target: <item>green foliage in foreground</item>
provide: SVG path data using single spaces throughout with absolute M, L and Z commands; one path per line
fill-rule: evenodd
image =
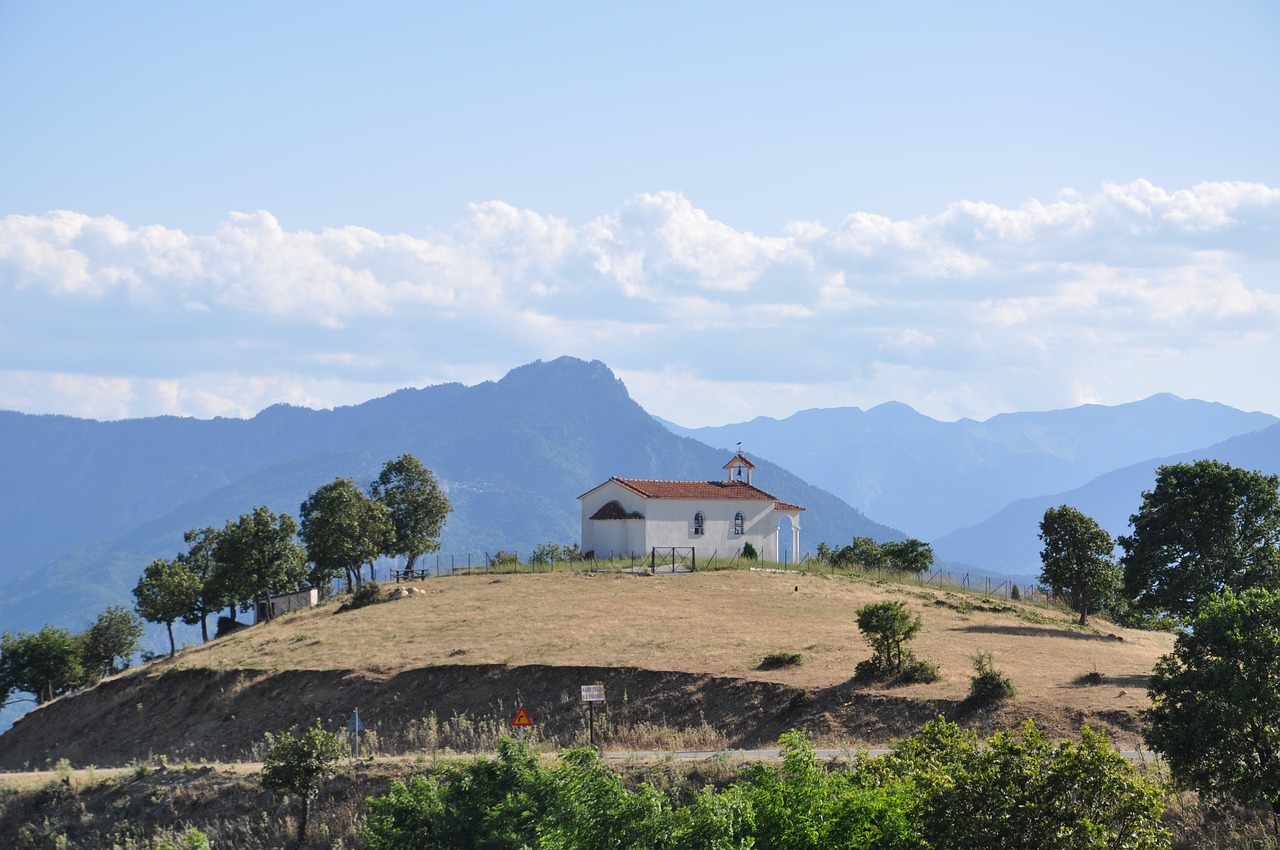
M 1197 790 L 1212 799 L 1234 799 L 1246 805 L 1262 799 L 1280 813 L 1280 729 L 1275 722 L 1280 713 L 1280 594 L 1256 588 L 1234 595 L 1229 592 L 1209 597 L 1188 630 L 1179 635 L 1172 652 L 1158 661 L 1148 686 L 1154 705 L 1145 715 L 1150 724 L 1144 736 L 1148 746 L 1164 754 L 1177 784 Z
M 298 842 L 302 842 L 305 838 L 311 803 L 318 794 L 321 784 L 332 775 L 338 762 L 348 753 L 344 739 L 323 729 L 318 720 L 315 725 L 297 737 L 288 732 L 268 736 L 268 747 L 263 762 L 262 781 L 264 787 L 293 793 L 302 800 L 303 809 L 298 828 Z
M 555 762 L 545 762 L 514 739 L 501 742 L 497 758 L 454 763 L 435 774 L 395 783 L 387 795 L 369 799 L 370 813 L 364 835 L 366 850 L 459 850 L 641 848 L 660 850 L 841 850 L 845 848 L 896 850 L 973 850 L 995 848 L 1159 850 L 1170 842 L 1160 823 L 1163 801 L 1160 787 L 1137 774 L 1103 737 L 1086 729 L 1080 742 L 1053 746 L 1029 720 L 1017 733 L 1000 733 L 986 741 L 940 718 L 881 758 L 860 757 L 843 769 L 822 765 L 802 732 L 784 734 L 782 765 L 760 764 L 747 767 L 727 789 L 705 788 L 690 802 L 681 806 L 648 784 L 630 790 L 593 748 L 564 751 Z

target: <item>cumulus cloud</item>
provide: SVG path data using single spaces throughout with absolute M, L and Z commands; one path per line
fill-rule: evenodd
M 930 215 L 898 221 L 871 211 L 854 211 L 833 223 L 797 221 L 776 234 L 753 234 L 714 219 L 678 192 L 640 194 L 590 221 L 577 224 L 498 201 L 473 204 L 450 232 L 419 235 L 378 233 L 358 226 L 289 232 L 267 211 L 232 213 L 209 235 L 64 211 L 0 217 L 0 353 L 30 370 L 0 374 L 0 407 L 106 417 L 168 413 L 241 415 L 277 400 L 322 406 L 355 401 L 375 388 L 419 384 L 453 366 L 489 375 L 537 357 L 571 353 L 600 358 L 649 388 L 660 405 L 687 385 L 703 404 L 699 419 L 724 421 L 744 396 L 794 402 L 903 400 L 939 415 L 978 415 L 1004 409 L 1108 397 L 1133 383 L 1108 377 L 1123 370 L 1154 382 L 1134 394 L 1167 390 L 1188 394 L 1186 362 L 1276 353 L 1280 290 L 1274 274 L 1280 237 L 1280 189 L 1249 183 L 1206 183 L 1170 191 L 1141 180 L 1009 207 L 961 199 Z M 1173 358 L 1185 368 L 1159 381 Z

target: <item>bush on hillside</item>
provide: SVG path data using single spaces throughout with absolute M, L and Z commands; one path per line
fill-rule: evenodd
M 1016 695 L 1016 688 L 1013 682 L 1004 674 L 994 668 L 993 657 L 990 652 L 976 654 L 973 658 L 975 674 L 971 679 L 968 701 L 971 705 L 980 707 L 996 705 Z

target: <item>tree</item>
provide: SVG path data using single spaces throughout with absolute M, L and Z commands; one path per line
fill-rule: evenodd
M 1039 538 L 1045 543 L 1041 553 L 1042 569 L 1038 581 L 1055 595 L 1069 599 L 1072 609 L 1080 614 L 1079 625 L 1087 625 L 1087 616 L 1115 594 L 1120 582 L 1120 571 L 1113 558 L 1114 542 L 1109 534 L 1090 517 L 1065 504 L 1047 509 L 1040 524 Z
M 305 586 L 307 575 L 304 552 L 294 540 L 298 524 L 286 513 L 276 514 L 264 506 L 258 506 L 234 522 L 229 521 L 218 536 L 213 556 L 220 569 L 226 571 L 229 596 L 233 603 L 247 603 L 258 599 L 264 603 L 266 620 L 271 618 L 270 594 L 293 592 Z
M 885 558 L 880 546 L 873 538 L 866 536 L 857 536 L 853 538 L 852 547 L 853 560 L 862 565 L 865 570 L 877 569 L 884 564 Z
M 930 545 L 918 539 L 909 538 L 902 541 L 893 541 L 884 543 L 880 547 L 881 554 L 891 567 L 898 570 L 918 575 L 930 569 L 934 562 L 934 554 Z
M 418 556 L 440 549 L 439 537 L 451 508 L 448 498 L 440 488 L 433 474 L 411 455 L 406 454 L 384 465 L 379 476 L 371 486 L 371 496 L 389 510 L 393 533 L 384 550 L 386 554 L 407 557 L 407 570 L 414 571 Z
M 1201 604 L 1216 592 L 1229 589 L 1237 593 L 1252 587 L 1278 588 L 1280 580 L 1280 477 L 1239 469 L 1211 459 L 1193 463 L 1161 466 L 1154 490 L 1144 493 L 1140 510 L 1130 518 L 1134 534 L 1118 539 L 1123 548 L 1124 592 L 1136 611 L 1185 621 L 1195 616 Z
M 317 719 L 317 723 L 297 738 L 288 732 L 268 736 L 268 747 L 264 758 L 262 782 L 266 789 L 287 791 L 297 795 L 302 801 L 303 807 L 298 829 L 298 844 L 304 842 L 311 803 L 317 795 L 323 782 L 333 775 L 336 764 L 348 753 L 345 741 L 338 736 L 323 729 Z
M 1045 850 L 1100 850 L 1123 847 L 1132 850 L 1168 850 L 1168 834 L 1161 824 L 1163 797 L 1159 784 L 1144 777 L 1101 735 L 1084 726 L 1078 743 L 1067 741 L 1055 747 L 1030 719 L 1016 732 L 1001 732 L 984 741 L 953 723 L 940 719 L 927 723 L 923 730 L 898 744 L 880 767 L 893 777 L 910 782 L 914 799 L 913 810 L 924 845 L 937 850 L 985 850 L 989 848 L 1041 848 Z
M 37 704 L 42 704 L 60 695 L 73 691 L 84 683 L 85 677 L 81 661 L 80 642 L 70 631 L 47 624 L 37 632 L 12 634 L 5 632 L 0 638 L 0 694 L 7 700 L 10 693 L 16 691 L 31 694 Z
M 350 478 L 338 478 L 313 492 L 301 506 L 301 537 L 306 547 L 307 556 L 314 565 L 310 581 L 315 585 L 327 583 L 345 574 L 349 591 L 353 583 L 361 583 L 361 567 L 392 547 L 395 532 L 391 512 L 384 504 L 367 498 Z
M 123 606 L 109 606 L 81 636 L 81 649 L 82 663 L 86 672 L 96 677 L 110 675 L 129 666 L 129 660 L 140 650 L 140 641 L 144 632 L 142 625 L 137 616 Z M 118 658 L 121 662 L 120 667 L 115 663 Z
M 874 653 L 873 658 L 858 664 L 858 678 L 891 678 L 902 672 L 904 668 L 914 657 L 911 652 L 905 649 L 905 643 L 913 638 L 922 628 L 922 620 L 917 616 L 913 617 L 904 603 L 894 601 L 869 604 L 857 609 L 857 625 Z
M 183 621 L 189 625 L 200 624 L 202 643 L 209 640 L 207 621 L 208 616 L 227 606 L 232 605 L 230 588 L 234 585 L 231 575 L 235 568 L 227 569 L 216 560 L 217 545 L 222 532 L 213 526 L 185 531 L 184 539 L 188 546 L 188 553 L 178 556 L 201 581 L 201 587 L 196 606 Z
M 138 612 L 146 621 L 166 624 L 170 647 L 170 658 L 177 654 L 172 623 L 190 615 L 197 605 L 200 591 L 200 580 L 190 570 L 186 564 L 179 560 L 157 559 L 148 564 L 133 591 Z
M 1171 654 L 1162 657 L 1156 665 L 1147 688 L 1154 704 L 1145 714 L 1150 724 L 1144 735 L 1148 746 L 1164 755 L 1176 782 L 1218 799 L 1231 798 L 1246 805 L 1262 799 L 1270 804 L 1276 817 L 1280 818 L 1280 718 L 1280 594 L 1255 587 L 1235 596 L 1229 592 L 1207 598 L 1189 628 L 1178 636 Z

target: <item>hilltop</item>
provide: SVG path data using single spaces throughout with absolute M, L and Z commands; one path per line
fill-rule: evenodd
M 1154 661 L 1172 647 L 1172 635 L 1122 629 L 1103 622 L 1081 630 L 1067 613 L 953 589 L 837 576 L 743 570 L 655 576 L 573 573 L 455 576 L 418 583 L 422 594 L 340 614 L 332 602 L 179 653 L 33 711 L 0 738 L 0 767 L 14 771 L 67 758 L 74 764 L 116 765 L 151 756 L 217 760 L 253 759 L 266 733 L 317 719 L 339 729 L 356 707 L 385 752 L 418 751 L 502 731 L 519 704 L 530 708 L 541 736 L 561 744 L 580 742 L 584 731 L 578 686 L 602 681 L 609 698 L 605 727 L 620 740 L 641 743 L 637 729 L 674 745 L 753 747 L 770 744 L 787 728 L 804 727 L 828 745 L 885 743 L 940 714 L 985 729 L 1004 728 L 1030 716 L 1057 737 L 1071 737 L 1085 724 L 1108 731 L 1120 747 L 1138 743 L 1137 712 L 1146 705 L 1145 681 Z M 940 665 L 942 682 L 898 688 L 868 687 L 849 681 L 855 662 L 870 655 L 853 622 L 857 606 L 886 599 L 902 600 L 925 621 L 914 646 L 917 654 Z M 971 712 L 963 705 L 974 652 L 989 651 L 1019 687 L 1020 697 L 997 711 Z M 766 653 L 800 652 L 803 664 L 779 670 L 759 669 Z M 1083 684 L 1090 673 L 1101 675 L 1101 685 Z

